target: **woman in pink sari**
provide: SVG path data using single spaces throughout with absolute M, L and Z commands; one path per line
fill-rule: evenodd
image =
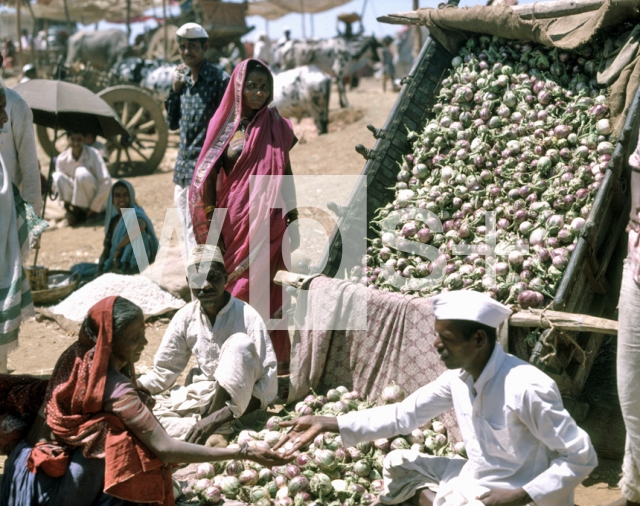
M 299 244 L 297 226 L 290 228 L 291 250 L 288 240 L 283 240 L 289 224 L 297 220 L 295 190 L 290 178 L 272 178 L 259 176 L 292 176 L 288 153 L 296 141 L 290 121 L 280 116 L 276 109 L 267 107 L 273 98 L 273 78 L 267 67 L 259 60 L 249 59 L 239 64 L 234 71 L 222 102 L 210 122 L 205 142 L 196 167 L 189 195 L 190 207 L 197 244 L 206 243 L 216 209 L 227 209 L 218 243 L 224 253 L 224 258 L 229 274 L 226 290 L 236 297 L 253 305 L 266 321 L 278 360 L 278 373 L 288 374 L 290 350 L 282 288 L 272 281 L 278 270 L 286 269 L 284 261 Z M 279 323 L 269 324 L 270 318 Z

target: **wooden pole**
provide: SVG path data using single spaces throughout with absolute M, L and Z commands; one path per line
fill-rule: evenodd
M 167 6 L 166 4 L 167 0 L 162 0 L 163 16 L 164 45 L 163 49 L 164 53 L 164 60 L 167 61 L 168 57 L 168 37 L 167 14 Z
M 561 330 L 581 332 L 593 332 L 611 335 L 617 335 L 618 325 L 617 321 L 587 315 L 544 310 L 530 309 L 532 310 L 521 311 L 512 315 L 509 320 L 509 325 L 516 327 L 549 328 L 553 325 L 553 327 Z
M 127 36 L 128 44 L 130 44 L 131 30 L 131 25 L 130 27 L 131 19 L 131 0 L 127 0 L 126 7 L 126 20 Z
M 32 31 L 30 47 L 32 59 L 33 63 L 36 64 L 36 54 L 35 41 L 37 34 L 37 21 L 33 9 L 29 0 L 26 0 L 26 4 L 28 8 L 32 21 Z
M 422 47 L 422 34 L 420 25 L 416 25 L 414 28 L 414 42 L 413 53 L 414 61 L 417 60 L 419 54 Z M 419 0 L 413 0 L 413 8 L 416 12 L 419 8 Z
M 21 39 L 22 35 L 21 24 L 21 0 L 16 0 L 16 21 L 17 39 L 16 56 L 16 60 L 15 64 L 16 68 L 20 68 L 23 59 L 22 56 L 22 43 Z
M 68 0 L 63 0 L 65 13 L 67 27 L 68 35 L 69 36 L 71 35 L 72 27 L 71 21 L 68 4 Z
M 304 38 L 306 38 L 305 18 L 305 13 L 304 0 L 300 0 L 301 10 L 301 16 L 302 36 Z

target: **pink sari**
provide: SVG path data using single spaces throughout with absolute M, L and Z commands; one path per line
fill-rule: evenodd
M 252 176 L 284 176 L 294 136 L 290 121 L 280 116 L 276 109 L 267 107 L 273 97 L 273 80 L 271 76 L 271 93 L 264 107 L 257 112 L 246 130 L 244 148 L 231 173 L 227 175 L 223 169 L 221 158 L 240 123 L 243 91 L 249 60 L 245 60 L 236 67 L 220 106 L 210 121 L 204 145 L 197 163 L 189 194 L 189 205 L 197 244 L 206 244 L 209 231 L 205 217 L 203 195 L 206 180 L 213 177 L 216 184 L 216 207 L 228 209 L 221 233 L 226 249 L 224 257 L 229 279 L 226 288 L 232 295 L 246 302 L 252 301 L 264 319 L 281 319 L 284 313 L 282 288 L 272 281 L 278 270 L 286 269 L 282 256 L 290 254 L 288 240 L 283 252 L 283 238 L 287 225 L 281 212 L 277 211 L 283 201 L 280 190 L 280 182 L 261 180 L 251 193 Z M 285 319 L 281 321 L 270 334 L 278 360 L 279 374 L 288 373 L 290 343 Z M 252 282 L 251 298 L 249 288 L 250 275 L 260 277 L 261 282 Z

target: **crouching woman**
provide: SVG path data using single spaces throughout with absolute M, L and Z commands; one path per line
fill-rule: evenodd
M 140 267 L 137 262 L 141 255 L 145 255 L 150 265 L 154 262 L 158 249 L 159 244 L 152 223 L 141 206 L 137 205 L 133 186 L 128 181 L 121 179 L 115 183 L 111 190 L 106 208 L 104 248 L 98 266 L 99 273 L 116 271 L 125 274 L 136 274 L 140 272 Z M 133 212 L 126 213 L 122 211 L 133 208 Z M 136 232 L 134 223 L 137 219 L 138 228 Z
M 117 506 L 143 502 L 168 506 L 174 504 L 173 489 L 170 464 L 227 460 L 240 456 L 267 466 L 280 465 L 286 462 L 269 449 L 243 446 L 240 450 L 212 448 L 187 443 L 171 438 L 156 420 L 146 404 L 149 398 L 134 386 L 136 382 L 133 364 L 138 361 L 146 344 L 143 315 L 139 307 L 122 297 L 108 297 L 93 306 L 83 323 L 78 340 L 62 354 L 53 372 L 42 407 L 27 437 L 15 447 L 5 464 L 0 500 L 0 504 L 8 506 L 73 504 L 77 506 Z

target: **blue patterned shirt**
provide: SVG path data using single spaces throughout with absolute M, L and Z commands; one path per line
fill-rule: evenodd
M 168 126 L 172 130 L 180 129 L 180 141 L 173 179 L 174 183 L 184 188 L 191 183 L 196 163 L 203 145 L 210 120 L 220 104 L 230 79 L 229 75 L 206 60 L 198 75 L 197 81 L 193 84 L 190 68 L 185 71 L 185 84 L 178 94 L 172 90 L 165 102 Z

